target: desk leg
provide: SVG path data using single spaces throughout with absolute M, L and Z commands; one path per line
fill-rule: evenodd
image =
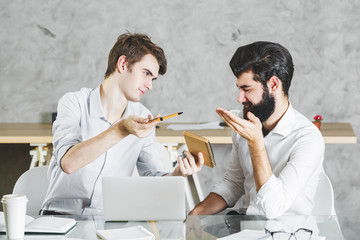
M 187 177 L 186 180 L 186 189 L 185 187 L 186 195 L 189 207 L 189 210 L 191 210 L 199 203 L 203 200 L 204 200 L 204 196 L 203 195 L 202 190 L 199 179 L 197 174 L 193 174 L 193 175 Z
M 36 166 L 41 166 L 46 165 L 45 157 L 48 153 L 48 150 L 49 148 L 46 143 L 40 143 L 36 144 L 31 144 L 29 145 L 34 147 L 36 148 L 30 151 L 30 155 L 32 156 L 31 164 L 30 165 L 30 169 Z
M 191 184 L 189 182 L 189 178 L 188 176 L 185 180 L 185 193 L 186 199 L 189 209 L 190 212 L 195 206 L 195 201 L 193 196 L 193 192 L 192 189 L 194 188 L 191 188 Z
M 148 221 L 148 222 L 150 226 L 151 231 L 154 235 L 155 236 L 155 240 L 159 240 L 161 239 L 160 236 L 156 223 L 156 221 Z
M 177 156 L 179 155 L 177 151 L 177 150 L 179 146 L 179 144 L 175 143 L 163 143 L 161 144 L 165 147 L 169 154 L 169 158 L 172 164 L 171 164 L 173 168 L 177 163 Z

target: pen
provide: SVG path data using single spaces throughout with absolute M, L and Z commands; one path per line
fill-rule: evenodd
M 167 116 L 156 118 L 153 119 L 148 122 L 158 121 L 162 121 L 167 119 L 170 118 L 177 116 L 182 114 L 184 112 L 177 112 L 179 113 L 175 113 Z

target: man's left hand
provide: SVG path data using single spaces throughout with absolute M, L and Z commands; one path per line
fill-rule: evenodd
M 195 159 L 190 152 L 186 151 L 184 153 L 185 157 L 181 156 L 177 156 L 178 165 L 174 170 L 172 174 L 170 175 L 177 176 L 183 176 L 185 177 L 196 173 L 200 171 L 202 168 L 204 164 L 204 160 L 203 156 L 201 152 L 198 153 L 198 157 L 199 161 L 197 162 L 196 163 Z

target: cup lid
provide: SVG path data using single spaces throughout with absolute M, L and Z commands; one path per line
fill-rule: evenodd
M 19 194 L 6 194 L 8 195 L 4 195 L 1 200 L 2 203 L 5 203 L 9 201 L 28 201 L 28 200 L 26 196 L 27 195 Z

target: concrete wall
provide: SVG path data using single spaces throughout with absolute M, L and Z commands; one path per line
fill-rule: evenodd
M 340 1 L 331 0 L 295 1 L 196 0 L 172 0 L 133 1 L 127 0 L 90 1 L 32 0 L 0 1 L 0 122 L 48 122 L 52 119 L 50 113 L 56 110 L 57 102 L 62 95 L 69 91 L 75 91 L 83 87 L 95 87 L 101 83 L 106 69 L 107 55 L 118 35 L 126 31 L 148 33 L 156 43 L 164 48 L 168 61 L 168 73 L 155 82 L 153 91 L 143 98 L 143 103 L 154 113 L 166 114 L 181 111 L 185 112 L 177 121 L 208 121 L 218 119 L 214 110 L 216 106 L 234 109 L 242 107 L 236 102 L 237 89 L 228 62 L 237 47 L 258 40 L 265 40 L 278 42 L 287 47 L 293 56 L 295 70 L 290 96 L 293 106 L 309 118 L 321 113 L 327 122 L 350 122 L 358 136 L 360 130 L 359 85 L 360 43 L 360 2 L 356 0 Z M 326 145 L 325 168 L 334 185 L 337 214 L 360 214 L 359 158 L 360 152 L 359 144 L 343 145 Z

